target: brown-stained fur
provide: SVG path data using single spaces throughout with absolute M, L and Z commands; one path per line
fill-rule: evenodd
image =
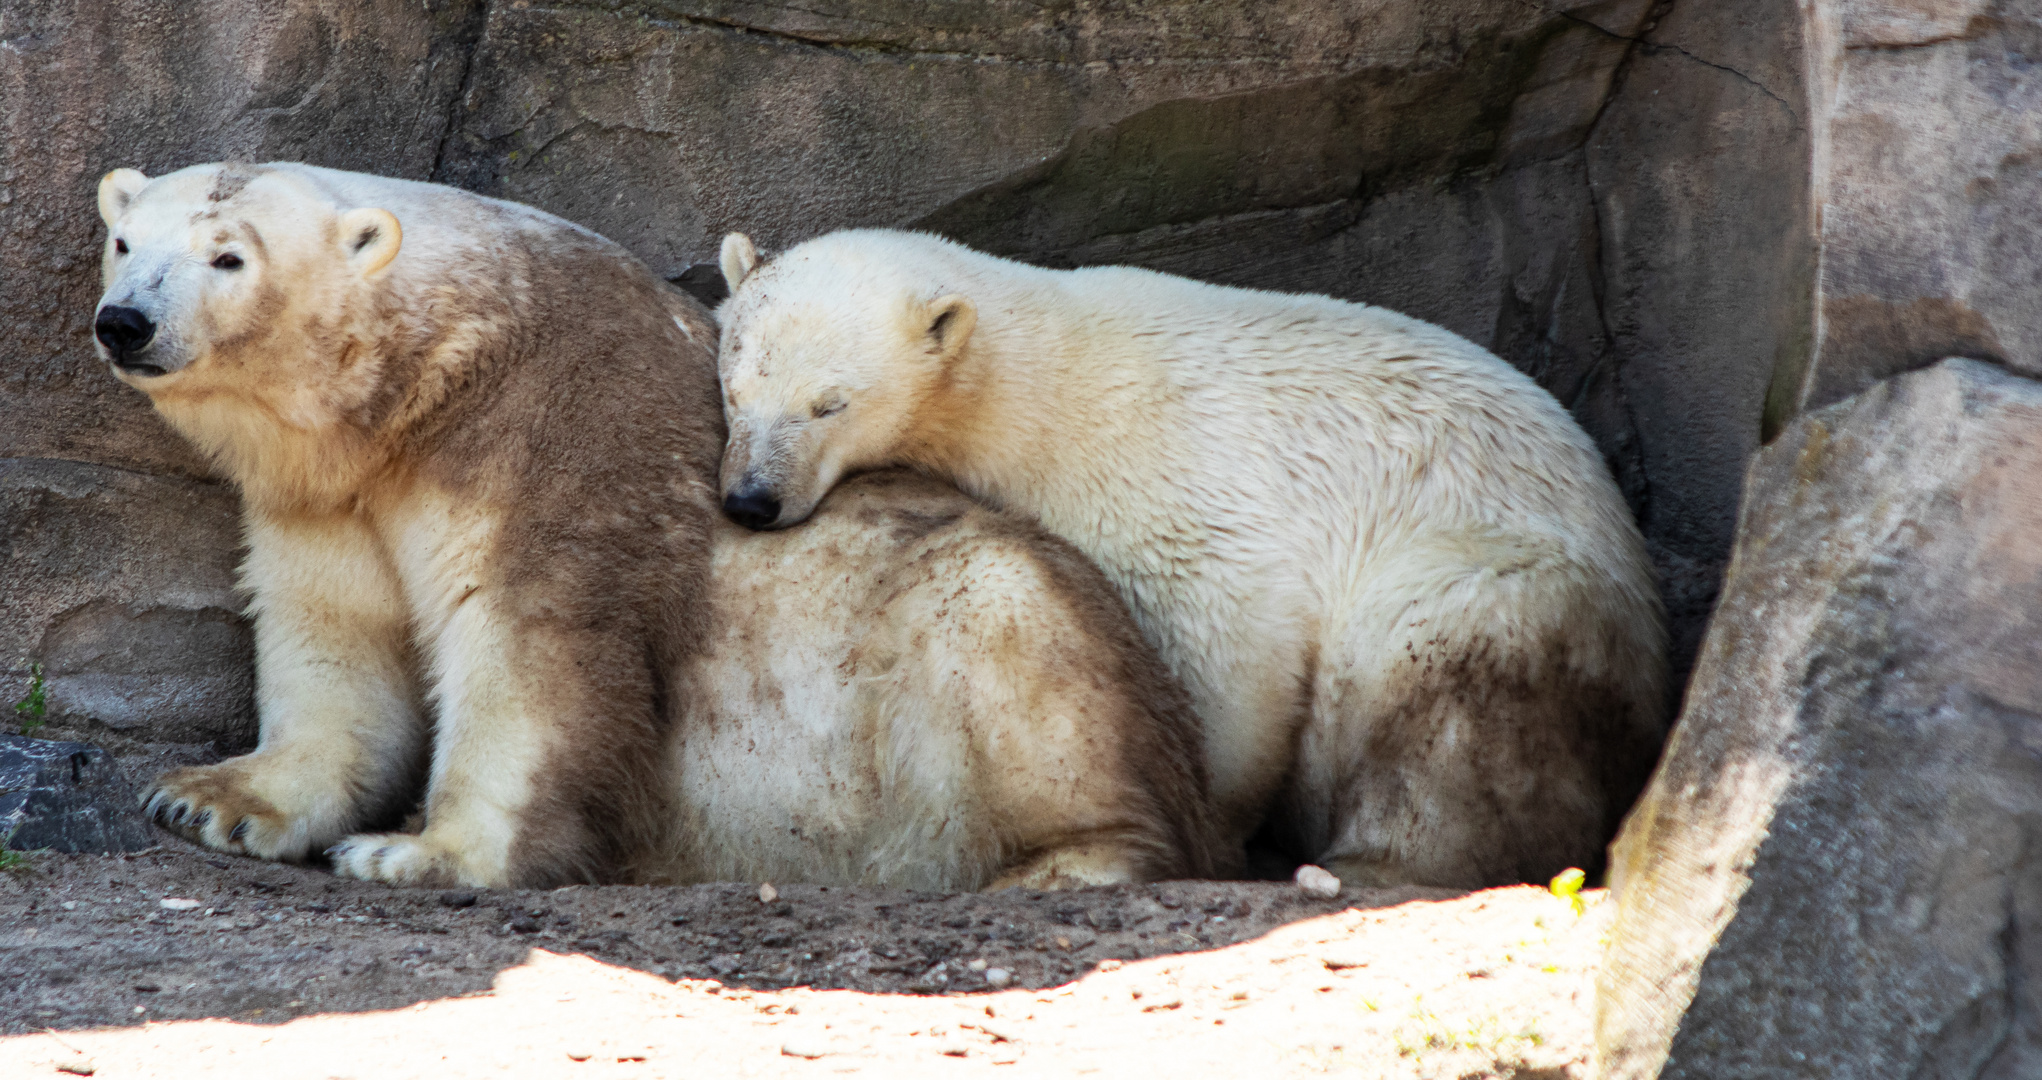
M 1303 851 L 1325 850 L 1340 820 L 1367 822 L 1355 851 L 1337 864 L 1342 881 L 1364 885 L 1393 884 L 1415 865 L 1446 885 L 1471 888 L 1547 880 L 1571 866 L 1599 876 L 1605 861 L 1605 844 L 1648 779 L 1660 747 L 1634 715 L 1635 705 L 1605 679 L 1561 669 L 1534 676 L 1526 671 L 1523 656 L 1556 654 L 1478 641 L 1458 644 L 1448 653 L 1416 650 L 1399 680 L 1394 708 L 1370 719 L 1367 738 L 1330 805 L 1307 805 L 1294 797 L 1279 804 L 1270 833 Z M 1472 754 L 1456 747 L 1445 727 L 1479 719 L 1480 750 Z M 1452 837 L 1508 835 L 1511 844 L 1452 844 Z M 1456 733 L 1463 743 L 1472 733 L 1465 727 Z M 1513 786 L 1499 777 L 1523 778 Z
M 1111 726 L 1116 743 L 1112 760 L 1093 763 L 1118 771 L 1136 825 L 1121 838 L 1143 846 L 1148 857 L 1141 874 L 1149 879 L 1228 876 L 1240 871 L 1241 852 L 1225 850 L 1208 796 L 1209 780 L 1201 725 L 1183 688 L 1142 638 L 1136 624 L 1103 572 L 1075 547 L 1024 516 L 980 506 L 948 486 L 904 470 L 884 470 L 841 482 L 819 505 L 813 529 L 850 503 L 861 524 L 884 532 L 903 548 L 914 547 L 920 560 L 939 561 L 951 556 L 948 540 L 1000 541 L 1026 551 L 1047 585 L 1048 599 L 1062 609 L 1070 638 L 1036 655 L 1044 678 L 1082 679 L 1122 705 L 1129 715 Z M 1014 864 L 1025 864 L 1035 852 L 1015 852 Z M 770 535 L 751 542 L 773 542 Z

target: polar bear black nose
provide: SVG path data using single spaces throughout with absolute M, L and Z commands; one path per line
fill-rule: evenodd
M 768 528 L 778 519 L 781 509 L 780 500 L 768 491 L 758 488 L 747 488 L 727 494 L 723 504 L 724 513 L 734 521 L 750 529 L 761 530 Z
M 95 337 L 109 350 L 115 363 L 127 368 L 126 358 L 131 354 L 142 351 L 153 338 L 156 327 L 142 311 L 131 307 L 109 305 L 100 309 L 95 322 Z

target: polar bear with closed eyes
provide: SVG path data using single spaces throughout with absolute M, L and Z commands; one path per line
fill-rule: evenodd
M 535 886 L 581 880 L 761 880 L 867 883 L 935 889 L 1091 884 L 1210 872 L 1227 864 L 1206 822 L 1203 751 L 1189 707 L 1094 568 L 1066 545 L 926 479 L 877 475 L 832 496 L 813 536 L 754 537 L 717 514 L 713 484 L 723 433 L 708 314 L 614 244 L 549 214 L 447 188 L 290 164 L 197 166 L 154 179 L 128 169 L 108 174 L 98 196 L 108 233 L 95 335 L 110 369 L 207 455 L 243 494 L 261 738 L 252 754 L 160 776 L 142 797 L 155 819 L 213 848 L 281 860 L 328 852 L 340 873 L 397 883 Z M 422 832 L 386 831 L 422 803 Z

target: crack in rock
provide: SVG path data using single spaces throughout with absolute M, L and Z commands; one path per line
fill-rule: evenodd
M 1634 49 L 1642 48 L 1654 53 L 1672 53 L 1698 64 L 1729 74 L 1750 85 L 1773 100 L 1798 120 L 1798 113 L 1787 100 L 1751 76 L 1733 67 L 1702 58 L 1680 46 L 1662 41 L 1656 41 L 1647 36 L 1622 34 L 1581 16 L 1538 4 L 1539 9 L 1589 28 L 1615 39 L 1630 43 Z M 1647 25 L 1656 25 L 1674 6 L 1669 3 L 1654 11 L 1647 19 Z

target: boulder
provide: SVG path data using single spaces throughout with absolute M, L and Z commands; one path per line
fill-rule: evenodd
M 161 840 L 139 811 L 130 782 L 107 750 L 81 743 L 0 734 L 0 846 L 17 850 L 49 849 L 69 853 L 133 852 L 155 846 Z
M 1750 465 L 1731 567 L 1666 758 L 1613 848 L 1612 881 L 1620 905 L 1598 988 L 1597 1048 L 1606 1078 L 2011 1077 L 2042 1075 L 2042 384 L 1976 360 L 1948 359 L 1799 418 Z

